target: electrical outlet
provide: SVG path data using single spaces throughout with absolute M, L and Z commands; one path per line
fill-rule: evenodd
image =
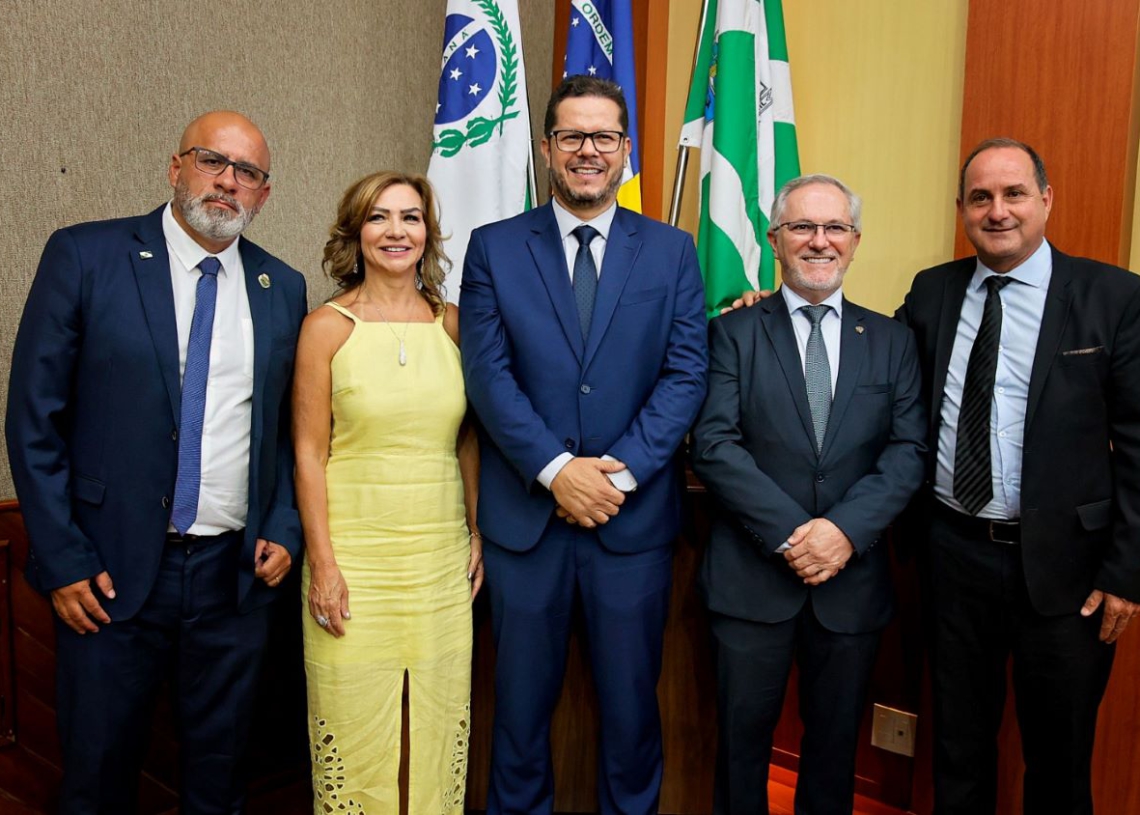
M 914 758 L 915 750 L 915 737 L 917 718 L 915 714 L 881 705 L 876 703 L 873 707 L 872 745 L 887 751 Z

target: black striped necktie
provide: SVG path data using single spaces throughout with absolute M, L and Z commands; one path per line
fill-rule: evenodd
M 981 321 L 969 358 L 958 420 L 953 481 L 953 496 L 969 514 L 975 515 L 992 500 L 991 411 L 1002 322 L 1002 303 L 999 292 L 1013 279 L 999 275 L 992 275 L 984 280 L 988 290 Z

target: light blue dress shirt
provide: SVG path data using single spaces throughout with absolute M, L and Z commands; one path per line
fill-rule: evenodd
M 1005 274 L 1014 281 L 1001 290 L 1002 321 L 991 415 L 991 450 L 993 499 L 978 513 L 978 517 L 995 520 L 1017 520 L 1021 515 L 1020 493 L 1024 429 L 1030 378 L 1052 271 L 1052 254 L 1047 240 L 1022 264 Z M 987 291 L 984 280 L 994 273 L 979 261 L 966 291 L 959 319 L 941 404 L 935 482 L 935 492 L 939 499 L 957 511 L 965 513 L 964 509 L 953 497 L 954 458 L 957 439 L 957 426 L 969 356 L 980 325 Z

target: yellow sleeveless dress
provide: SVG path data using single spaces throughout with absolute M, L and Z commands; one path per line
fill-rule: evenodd
M 438 318 L 434 323 L 389 324 L 363 321 L 344 308 L 327 303 L 354 322 L 353 332 L 332 359 L 332 435 L 326 473 L 330 535 L 335 556 L 348 586 L 350 615 L 344 638 L 336 639 L 318 627 L 306 608 L 310 576 L 307 562 L 302 571 L 303 627 L 315 812 L 377 815 L 398 812 L 402 687 L 406 670 L 409 684 L 409 813 L 462 813 L 467 765 L 472 627 L 467 572 L 469 545 L 455 439 L 467 405 L 458 350 Z M 406 365 L 399 364 L 399 339 L 406 327 Z

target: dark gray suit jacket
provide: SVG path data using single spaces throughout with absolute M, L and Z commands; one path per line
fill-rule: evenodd
M 914 336 L 904 325 L 845 300 L 843 306 L 839 372 L 823 450 L 817 454 L 800 356 L 785 299 L 780 292 L 757 305 L 718 317 L 711 323 L 709 392 L 693 433 L 693 468 L 717 501 L 709 547 L 702 568 L 701 583 L 710 611 L 743 619 L 773 623 L 790 619 L 801 609 L 810 592 L 816 617 L 828 630 L 844 633 L 870 632 L 886 624 L 893 608 L 886 547 L 877 544 L 885 529 L 920 487 L 924 468 L 926 418 L 920 399 L 920 378 Z M 776 551 L 796 527 L 817 516 L 829 519 L 849 537 L 856 551 L 844 570 L 824 584 L 810 589 Z

